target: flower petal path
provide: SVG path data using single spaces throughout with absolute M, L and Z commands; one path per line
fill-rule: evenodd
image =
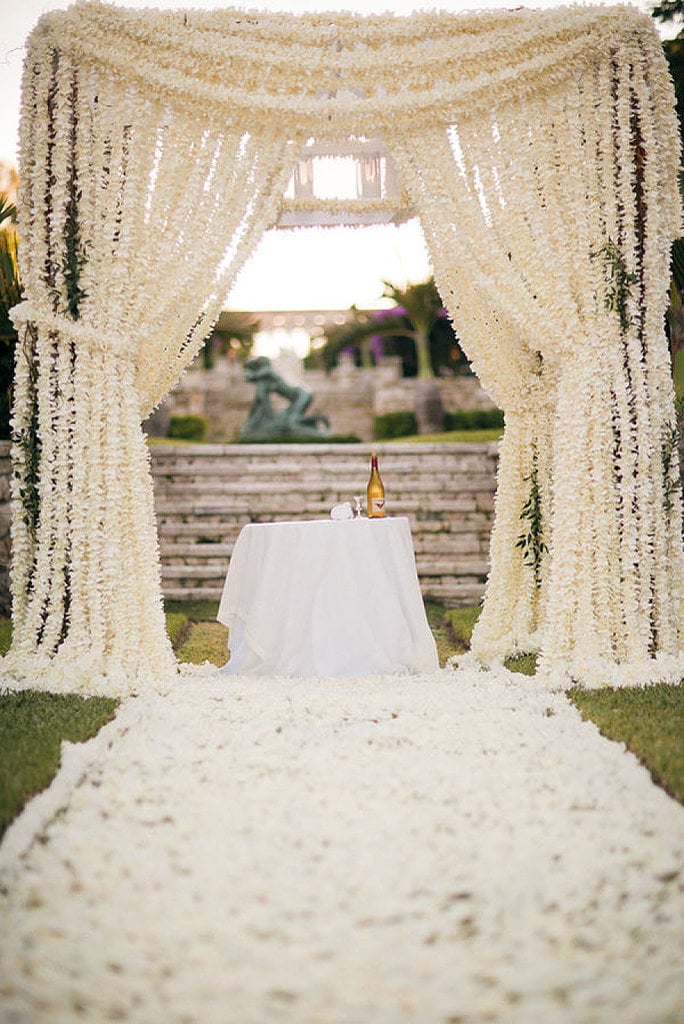
M 32 841 L 26 842 L 27 824 L 42 806 L 38 797 L 9 832 L 0 850 L 1 896 L 0 1018 L 8 1024 L 123 1020 L 136 1024 L 281 1024 L 467 1024 L 487 1021 L 664 1024 L 684 1015 L 684 809 L 659 789 L 631 755 L 584 722 L 565 696 L 515 674 L 444 671 L 433 676 L 334 680 L 230 679 L 209 673 L 189 678 L 165 696 L 146 694 L 123 703 L 116 720 L 90 743 L 66 750 L 65 766 L 51 787 L 53 807 Z

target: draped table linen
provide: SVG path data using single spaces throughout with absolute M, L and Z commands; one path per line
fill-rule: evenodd
M 243 528 L 233 550 L 217 617 L 229 630 L 230 659 L 224 669 L 231 674 L 302 676 L 354 676 L 374 674 L 429 673 L 439 668 L 435 642 L 429 630 L 419 586 L 408 518 L 399 517 L 380 520 L 318 521 L 251 524 Z

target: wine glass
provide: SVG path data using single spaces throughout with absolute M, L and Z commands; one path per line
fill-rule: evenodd
M 353 500 L 355 504 L 354 507 L 355 514 L 355 518 L 360 518 L 362 513 L 362 496 L 355 495 Z

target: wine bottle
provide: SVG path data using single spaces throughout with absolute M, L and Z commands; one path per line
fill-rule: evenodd
M 380 518 L 385 516 L 385 495 L 383 483 L 378 470 L 378 458 L 376 452 L 372 452 L 371 459 L 371 472 L 367 488 L 367 514 L 369 518 Z

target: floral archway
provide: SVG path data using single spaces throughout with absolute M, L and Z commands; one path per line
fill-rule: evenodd
M 236 275 L 265 229 L 275 223 L 292 166 L 308 139 L 381 138 L 395 159 L 406 191 L 421 220 L 439 288 L 475 370 L 506 416 L 486 600 L 472 646 L 484 663 L 521 650 L 540 650 L 542 666 L 562 679 L 615 684 L 680 678 L 684 669 L 684 572 L 673 394 L 664 324 L 671 241 L 681 233 L 677 173 L 679 154 L 673 90 L 652 20 L 627 6 L 404 17 L 133 10 L 91 2 L 42 17 L 30 38 L 23 82 L 20 219 L 25 300 L 13 313 L 21 335 L 16 376 L 13 505 L 14 643 L 2 666 L 6 678 L 50 689 L 124 694 L 171 679 L 177 670 L 164 628 L 151 480 L 141 423 L 197 353 Z M 185 189 L 188 166 L 193 166 L 193 197 Z

